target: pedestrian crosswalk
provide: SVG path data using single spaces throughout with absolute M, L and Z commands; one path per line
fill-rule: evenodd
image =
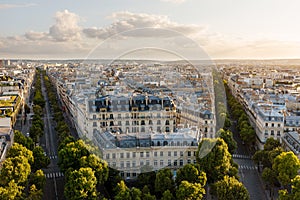
M 47 156 L 51 159 L 57 159 L 58 157 L 55 152 L 51 152 L 48 156 L 48 154 L 45 155 Z
M 48 157 L 51 159 L 57 159 L 57 155 L 53 155 Z
M 48 173 L 45 173 L 46 178 L 50 179 L 55 178 L 63 177 L 65 175 L 61 172 L 52 172 Z
M 247 155 L 236 154 L 232 154 L 233 159 L 234 158 L 241 159 L 251 159 L 251 156 Z
M 257 170 L 257 166 L 253 166 L 243 165 L 239 165 L 239 169 L 242 170 Z

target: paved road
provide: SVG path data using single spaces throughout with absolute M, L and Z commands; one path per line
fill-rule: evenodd
M 236 122 L 233 121 L 232 125 L 230 129 L 233 133 L 234 138 L 237 143 L 237 147 L 236 154 L 233 154 L 233 159 L 239 166 L 239 171 L 240 181 L 244 184 L 248 191 L 250 195 L 250 199 L 253 200 L 266 200 L 266 197 L 263 183 L 262 182 L 258 172 L 257 167 L 253 161 L 251 160 L 251 156 L 248 150 L 244 144 L 243 143 L 240 137 L 236 128 Z
M 41 77 L 42 94 L 43 94 L 45 100 L 44 117 L 44 133 L 43 142 L 42 146 L 44 146 L 46 154 L 50 157 L 50 163 L 47 169 L 43 169 L 47 179 L 43 198 L 45 200 L 56 199 L 56 200 L 64 198 L 63 197 L 63 181 L 64 183 L 63 175 L 60 171 L 58 165 L 57 166 L 58 160 L 58 153 L 57 148 L 58 146 L 57 139 L 55 131 L 53 127 L 53 120 L 49 103 L 48 97 L 42 76 Z

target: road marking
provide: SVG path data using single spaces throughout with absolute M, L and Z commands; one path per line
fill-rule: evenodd
M 244 170 L 257 170 L 257 166 L 253 166 L 249 165 L 251 166 L 247 165 L 239 165 L 239 169 Z
M 232 154 L 233 159 L 234 158 L 243 159 L 251 159 L 251 156 L 247 155 L 236 154 Z

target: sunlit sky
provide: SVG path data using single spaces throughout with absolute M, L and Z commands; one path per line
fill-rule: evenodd
M 257 1 L 245 0 L 84 0 L 61 0 L 33 1 L 0 0 L 0 58 L 66 59 L 73 58 L 87 58 L 91 57 L 104 58 L 117 57 L 131 51 L 144 48 L 155 48 L 178 55 L 195 59 L 211 58 L 216 59 L 253 59 L 288 58 L 300 58 L 300 1 L 294 0 L 261 0 Z M 159 52 L 152 56 L 159 59 Z M 138 56 L 143 58 L 143 50 Z M 145 54 L 147 58 L 151 56 Z

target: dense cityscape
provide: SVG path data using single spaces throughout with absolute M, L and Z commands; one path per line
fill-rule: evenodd
M 68 1 L 64 0 L 40 1 L 1 0 L 0 6 L 0 200 L 215 200 L 300 200 L 300 29 L 297 23 L 300 18 L 300 2 L 296 0 L 227 1 L 195 0 L 110 0 Z
M 59 199 L 109 198 L 118 199 L 203 199 L 210 199 L 214 197 L 221 199 L 242 199 L 297 198 L 297 191 L 300 151 L 299 128 L 300 124 L 299 107 L 299 66 L 287 61 L 259 61 L 216 61 L 214 66 L 199 62 L 196 67 L 187 62 L 145 61 L 116 60 L 113 64 L 100 61 L 39 61 L 1 60 L 1 67 L 1 181 L 1 199 L 28 198 Z

